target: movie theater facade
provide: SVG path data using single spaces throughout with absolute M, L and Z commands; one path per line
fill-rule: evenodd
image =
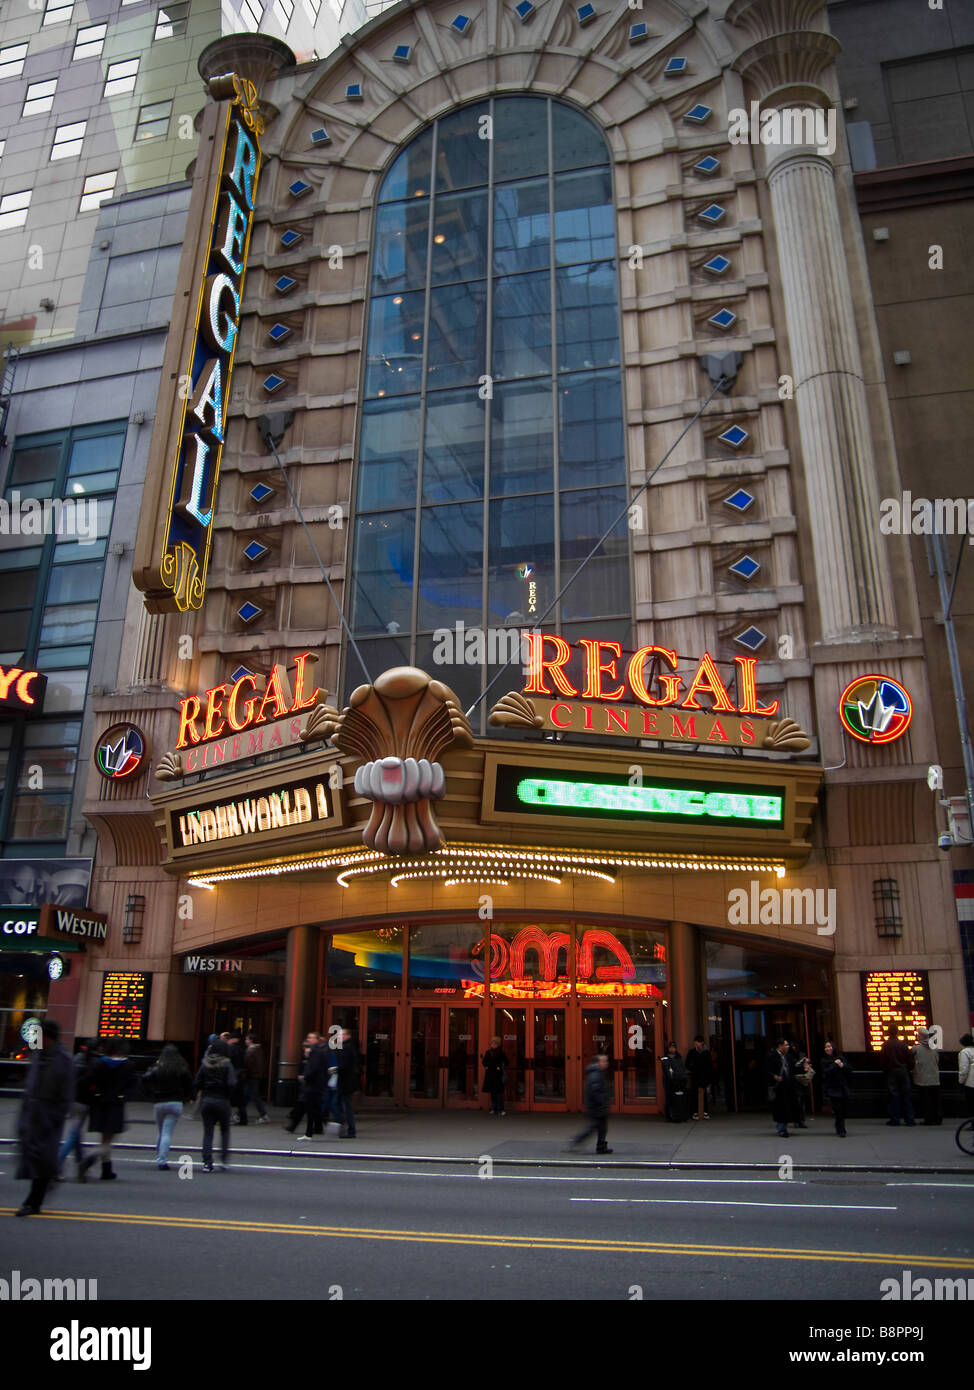
M 880 536 L 878 498 L 897 492 L 878 351 L 842 151 L 728 143 L 729 111 L 752 103 L 833 109 L 835 45 L 813 0 L 783 18 L 774 0 L 735 0 L 721 17 L 649 0 L 640 8 L 483 2 L 475 10 L 407 2 L 385 13 L 323 62 L 296 67 L 284 46 L 259 34 L 219 40 L 200 60 L 210 89 L 135 552 L 133 595 L 117 690 L 96 700 L 97 719 L 134 729 L 151 755 L 133 777 L 91 779 L 85 813 L 100 836 L 93 905 L 118 917 L 132 893 L 146 903 L 140 941 L 97 954 L 101 971 L 152 976 L 146 1037 L 199 1041 L 228 1025 L 254 1029 L 271 1052 L 273 1079 L 294 1080 L 305 1031 L 347 1025 L 358 1035 L 368 1104 L 479 1106 L 479 1058 L 494 1035 L 508 1053 L 508 1107 L 579 1109 L 585 1058 L 608 1052 L 620 1109 L 659 1110 L 661 1052 L 703 1034 L 717 1056 L 729 1106 L 762 1103 L 763 1052 L 782 1032 L 815 1050 L 829 1033 L 862 1052 L 882 985 L 887 1015 L 963 1031 L 966 1007 L 948 859 L 939 852 L 927 768 L 936 759 L 910 563 L 902 538 Z M 82 994 L 78 1031 L 95 1031 L 100 974 L 90 971 Z

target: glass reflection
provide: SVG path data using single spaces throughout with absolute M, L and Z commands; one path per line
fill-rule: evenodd
M 380 208 L 376 220 L 372 290 L 376 294 L 405 289 L 422 289 L 425 285 L 427 258 L 429 201 L 424 199 L 416 202 L 395 204 Z
M 420 390 L 422 371 L 424 297 L 421 291 L 409 294 L 373 298 L 370 311 L 365 396 L 376 397 L 407 394 Z
M 482 557 L 483 505 L 476 503 L 459 506 L 427 507 L 422 510 L 419 570 L 419 627 L 424 628 L 452 627 L 458 619 L 471 626 L 479 622 L 482 600 Z
M 555 258 L 557 264 L 563 265 L 609 258 L 615 253 L 614 211 L 612 204 L 611 176 L 608 168 L 582 174 L 558 175 L 554 185 Z
M 356 524 L 354 578 L 352 588 L 352 626 L 354 631 L 364 633 L 408 631 L 410 627 L 414 537 L 415 532 L 414 513 L 410 511 L 360 517 Z
M 547 491 L 551 484 L 553 461 L 552 415 L 552 395 L 550 381 L 546 379 L 540 382 L 527 384 L 513 383 L 495 387 L 492 412 L 490 485 L 492 495 Z
M 433 393 L 429 397 L 426 416 L 423 480 L 423 501 L 431 503 L 467 500 L 483 496 L 485 402 L 469 390 Z
M 629 557 L 626 515 L 624 515 L 562 599 L 562 615 L 565 620 L 596 617 L 627 611 L 629 604 Z M 561 542 L 562 584 L 572 574 L 616 516 L 623 512 L 627 493 L 621 487 L 563 493 L 561 499 Z
M 486 273 L 487 194 L 478 192 L 436 197 L 434 214 L 431 276 L 433 284 L 459 280 L 471 280 L 482 279 Z
M 563 488 L 604 483 L 621 479 L 624 467 L 624 423 L 622 415 L 621 387 L 618 372 L 600 372 L 561 377 L 558 384 L 560 481 Z
M 430 190 L 433 132 L 431 127 L 410 143 L 394 161 L 381 186 L 379 199 L 380 203 L 415 197 L 428 196 Z
M 369 401 L 363 406 L 359 456 L 359 512 L 382 510 L 393 507 L 415 504 L 419 431 L 419 396 L 407 402 L 396 400 Z
M 435 288 L 431 291 L 427 382 L 430 388 L 447 387 L 476 382 L 485 369 L 484 360 L 486 329 L 486 287 L 483 281 Z
M 550 281 L 547 271 L 529 274 L 496 278 L 494 289 L 493 375 L 498 378 L 525 377 L 551 373 Z
M 499 273 L 548 267 L 550 259 L 550 221 L 548 203 L 548 179 L 539 179 L 528 182 L 502 186 L 496 191 L 494 206 L 494 246 L 493 269 Z
M 488 166 L 490 139 L 486 137 L 483 119 L 489 112 L 486 102 L 460 109 L 440 119 L 438 126 L 438 145 L 436 179 L 436 192 L 440 192 L 486 184 L 488 180 Z
M 532 175 L 545 174 L 548 169 L 548 137 L 545 99 L 534 97 L 508 98 L 494 102 L 493 139 L 495 180 L 522 179 Z
M 556 271 L 556 290 L 559 371 L 618 364 L 619 340 L 615 266 L 612 261 L 596 264 L 575 266 Z
M 544 611 L 554 595 L 554 500 L 551 492 L 542 495 L 500 499 L 490 503 L 488 608 L 490 622 L 502 625 L 532 625 L 534 618 Z
M 608 152 L 605 140 L 589 119 L 573 108 L 557 101 L 552 109 L 553 143 L 553 166 L 555 171 L 608 163 Z

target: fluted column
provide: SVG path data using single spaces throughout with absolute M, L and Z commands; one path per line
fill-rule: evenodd
M 809 519 L 817 573 L 823 640 L 829 642 L 894 625 L 894 609 L 886 554 L 879 542 L 879 501 L 863 371 L 853 312 L 852 292 L 845 257 L 832 167 L 828 159 L 805 148 L 781 154 L 769 169 L 768 180 L 775 223 L 809 509 Z
M 684 922 L 672 921 L 669 928 L 669 952 L 668 973 L 669 1017 L 667 1021 L 669 1040 L 676 1042 L 678 1048 L 684 1056 L 700 1028 L 700 994 L 697 964 L 697 944 L 695 928 Z

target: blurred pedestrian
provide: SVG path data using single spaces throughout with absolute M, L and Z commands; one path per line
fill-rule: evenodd
M 811 1114 L 811 1083 L 816 1073 L 808 1057 L 796 1042 L 789 1048 L 789 1060 L 793 1059 L 792 1066 L 794 1085 L 794 1108 L 793 1115 L 796 1128 L 808 1128 L 806 1120 Z
M 308 1033 L 303 1044 L 303 1058 L 299 1075 L 299 1091 L 297 1103 L 290 1113 L 290 1125 L 283 1126 L 287 1132 L 294 1133 L 301 1120 L 306 1117 L 306 1134 L 297 1136 L 299 1140 L 310 1140 L 323 1133 L 322 1106 L 328 1078 L 327 1069 L 327 1054 L 322 1045 L 322 1038 L 316 1033 Z
M 95 1153 L 85 1158 L 79 1166 L 78 1181 L 86 1181 L 88 1169 L 101 1158 L 101 1180 L 113 1180 L 118 1177 L 111 1165 L 111 1151 L 113 1138 L 125 1130 L 125 1104 L 134 1084 L 134 1069 L 128 1058 L 126 1044 L 118 1038 L 108 1038 L 102 1043 L 102 1055 L 97 1059 L 88 1076 L 87 1083 L 90 1097 L 89 1132 L 101 1135 L 101 1139 Z
M 915 1122 L 910 1077 L 911 1053 L 906 1044 L 898 1039 L 898 1032 L 895 1024 L 890 1024 L 887 1034 L 887 1039 L 880 1050 L 881 1066 L 886 1075 L 887 1081 L 889 1118 L 886 1123 L 890 1126 L 899 1126 L 902 1114 L 907 1126 L 914 1126 Z
M 787 1125 L 793 1114 L 794 1102 L 794 1084 L 792 1064 L 788 1056 L 790 1045 L 786 1039 L 780 1038 L 768 1058 L 768 1093 L 777 1134 L 784 1139 L 788 1137 Z
M 840 1137 L 846 1137 L 846 1120 L 851 1089 L 851 1069 L 845 1057 L 838 1050 L 830 1039 L 825 1045 L 824 1054 L 820 1066 L 823 1093 L 829 1101 L 834 1117 L 836 1134 Z
M 910 1050 L 913 1058 L 912 1081 L 918 1093 L 918 1100 L 923 1116 L 923 1124 L 929 1126 L 940 1126 L 942 1122 L 939 1055 L 933 1044 L 933 1031 L 922 1027 L 918 1033 L 918 1043 Z
M 589 1120 L 588 1125 L 567 1145 L 567 1151 L 573 1151 L 593 1133 L 597 1135 L 596 1152 L 602 1154 L 612 1153 L 612 1149 L 607 1146 L 607 1127 L 611 1104 L 611 1079 L 608 1071 L 609 1057 L 601 1053 L 594 1056 L 585 1072 L 584 1095 L 584 1108 Z
M 506 1084 L 506 1073 L 508 1062 L 506 1054 L 503 1050 L 500 1037 L 496 1036 L 491 1038 L 489 1047 L 483 1055 L 484 1074 L 483 1091 L 490 1096 L 491 1108 L 490 1113 L 502 1116 L 506 1114 L 504 1107 L 504 1095 Z
M 60 1028 L 55 1020 L 44 1018 L 40 1026 L 40 1046 L 32 1049 L 18 1122 L 18 1134 L 20 1154 L 16 1175 L 18 1179 L 30 1179 L 31 1185 L 25 1200 L 15 1214 L 20 1217 L 39 1214 L 47 1191 L 58 1172 L 58 1152 L 63 1126 L 73 1099 L 76 1073 L 71 1057 L 60 1044 Z
M 168 1157 L 174 1129 L 183 1112 L 183 1104 L 193 1096 L 193 1079 L 189 1067 L 177 1048 L 172 1044 L 165 1044 L 156 1064 L 143 1075 L 143 1084 L 147 1092 L 154 1100 L 154 1114 L 157 1127 L 157 1167 L 161 1170 L 169 1170 Z
M 667 1053 L 662 1060 L 662 1066 L 664 1089 L 664 1119 L 671 1122 L 686 1122 L 689 1115 L 687 1091 L 689 1083 L 689 1073 L 674 1041 L 669 1043 Z
M 250 1102 L 256 1106 L 259 1124 L 268 1124 L 269 1120 L 262 1096 L 267 1074 L 267 1066 L 264 1050 L 253 1032 L 248 1032 L 245 1039 L 244 1068 L 244 1087 L 241 1105 L 241 1124 L 247 1124 L 247 1107 Z
M 90 1046 L 79 1040 L 80 1045 L 73 1059 L 75 1076 L 74 1093 L 67 1130 L 58 1152 L 58 1177 L 62 1177 L 64 1161 L 73 1152 L 78 1170 L 83 1158 L 82 1136 L 89 1114 L 87 1080 L 98 1053 L 97 1039 Z
M 338 1051 L 337 1074 L 338 1080 L 337 1091 L 340 1110 L 339 1117 L 343 1127 L 341 1138 L 356 1138 L 356 1123 L 352 1103 L 354 1095 L 360 1088 L 360 1052 L 350 1030 L 344 1027 L 341 1036 L 341 1045 Z
M 693 1120 L 712 1118 L 707 1110 L 707 1091 L 716 1079 L 712 1056 L 704 1041 L 703 1035 L 699 1034 L 695 1037 L 693 1046 L 688 1052 L 685 1063 L 690 1079 L 690 1087 L 691 1097 L 696 1108 L 692 1116 Z
M 243 1125 L 247 1124 L 246 1104 L 245 1046 L 237 1029 L 232 1029 L 220 1036 L 228 1045 L 230 1061 L 235 1073 L 236 1083 L 231 1098 L 231 1107 L 236 1113 L 233 1123 Z
M 202 1154 L 204 1172 L 214 1172 L 213 1155 L 213 1138 L 215 1126 L 219 1124 L 221 1135 L 221 1170 L 228 1168 L 231 1120 L 231 1099 L 238 1081 L 230 1060 L 229 1047 L 223 1039 L 219 1039 L 208 1048 L 195 1078 L 194 1085 L 199 1096 L 203 1131 Z
M 958 1078 L 965 1101 L 967 1114 L 974 1117 L 974 1036 L 970 1033 L 966 1033 L 960 1037 L 961 1050 L 958 1055 Z

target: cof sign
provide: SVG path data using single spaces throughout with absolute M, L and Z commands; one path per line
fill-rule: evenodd
M 0 907 L 0 947 L 10 949 L 14 942 L 36 937 L 39 931 L 40 909 L 20 906 Z
M 263 124 L 255 85 L 233 74 L 210 80 L 210 91 L 220 102 L 209 160 L 200 153 L 200 178 L 189 217 L 199 213 L 198 198 L 209 198 L 208 222 L 202 229 L 203 254 L 193 263 L 195 314 L 176 335 L 184 347 L 174 375 L 182 378 L 186 388 L 175 392 L 174 413 L 159 428 L 166 459 L 156 457 L 157 440 L 154 436 L 150 456 L 151 490 L 158 490 L 159 512 L 147 501 L 137 541 L 133 577 L 151 611 L 188 611 L 203 607 L 221 455 L 224 442 L 232 371 L 260 165 Z M 204 125 L 201 151 L 210 150 Z M 184 255 L 180 277 L 189 262 Z M 189 230 L 187 245 L 195 240 Z

